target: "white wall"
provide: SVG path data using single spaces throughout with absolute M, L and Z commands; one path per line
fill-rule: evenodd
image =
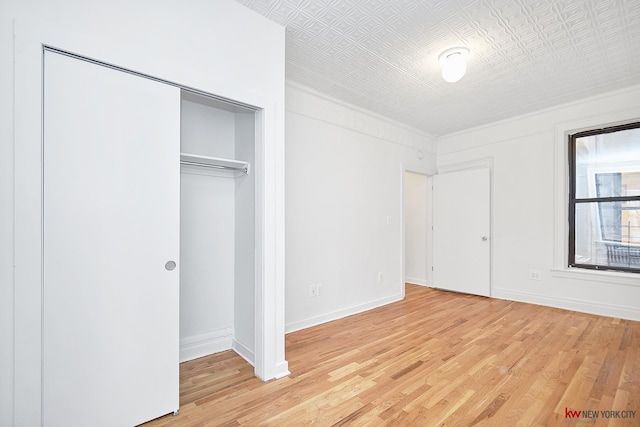
M 262 108 L 260 133 L 264 135 L 257 152 L 265 179 L 259 191 L 265 231 L 256 256 L 265 266 L 260 278 L 265 284 L 257 292 L 259 316 L 275 320 L 266 325 L 267 334 L 259 339 L 257 351 L 265 355 L 257 369 L 265 378 L 286 375 L 287 367 L 284 355 L 284 29 L 231 0 L 181 2 L 166 0 L 151 3 L 140 0 L 114 0 L 107 2 L 82 2 L 71 0 L 9 0 L 0 3 L 0 317 L 0 425 L 39 425 L 40 389 L 39 312 L 40 300 L 40 212 L 39 155 L 40 67 L 39 44 L 43 43 Z M 14 52 L 14 26 L 18 49 Z M 19 330 L 14 339 L 14 326 Z M 19 354 L 14 361 L 14 348 Z M 14 60 L 19 72 L 14 72 Z
M 238 112 L 235 118 L 235 159 L 250 162 L 250 174 L 235 178 L 235 268 L 234 317 L 234 338 L 233 349 L 253 364 L 255 360 L 255 303 L 256 255 L 255 248 L 256 219 L 261 220 L 255 216 L 256 206 L 256 178 L 257 174 L 255 159 L 255 136 L 256 118 L 254 113 Z
M 405 172 L 404 196 L 405 238 L 405 281 L 414 284 L 427 285 L 428 275 L 427 264 L 429 236 L 427 231 L 429 216 L 428 188 L 431 184 L 431 178 L 425 175 L 409 172 Z
M 13 267 L 14 258 L 13 253 L 14 242 L 13 235 L 14 216 L 13 203 L 13 164 L 14 160 L 13 137 L 13 76 L 12 54 L 13 27 L 9 19 L 10 9 L 8 2 L 0 2 L 0 59 L 0 128 L 0 426 L 11 426 L 13 422 L 13 375 L 14 312 Z
M 286 329 L 292 331 L 354 313 L 403 298 L 403 257 L 402 212 L 403 174 L 406 169 L 428 174 L 434 171 L 434 138 L 370 113 L 333 100 L 304 87 L 290 83 L 286 85 L 286 259 Z M 323 283 L 323 295 L 310 297 L 309 285 Z M 383 272 L 382 282 L 378 281 L 378 272 Z M 418 159 L 418 151 L 423 153 L 424 159 Z
M 566 268 L 566 152 L 566 132 L 640 118 L 640 87 L 632 88 L 592 98 L 439 138 L 437 168 L 489 158 L 493 159 L 492 189 L 493 193 L 492 232 L 492 296 L 631 319 L 640 320 L 640 279 L 638 275 L 618 273 L 570 271 Z M 540 272 L 541 280 L 530 280 L 531 270 Z

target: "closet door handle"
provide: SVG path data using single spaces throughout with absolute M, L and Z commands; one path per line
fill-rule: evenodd
M 166 270 L 171 271 L 175 269 L 176 267 L 176 262 L 171 260 L 166 262 L 165 267 Z

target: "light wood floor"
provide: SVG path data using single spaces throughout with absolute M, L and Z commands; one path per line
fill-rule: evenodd
M 225 352 L 181 364 L 181 407 L 179 415 L 160 418 L 144 426 L 339 426 L 569 426 L 573 425 L 618 426 L 640 426 L 640 323 L 514 302 L 451 293 L 407 284 L 405 301 L 286 335 L 286 355 L 292 375 L 265 383 L 253 377 L 253 368 L 233 352 Z M 605 418 L 601 411 L 620 411 L 612 414 L 632 418 Z M 584 418 L 584 411 L 597 411 L 598 419 Z M 581 411 L 580 418 L 569 418 L 568 411 Z

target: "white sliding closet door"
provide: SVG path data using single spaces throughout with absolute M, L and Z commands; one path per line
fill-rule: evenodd
M 171 261 L 179 265 L 179 186 L 180 94 L 177 88 L 127 73 L 47 51 L 45 55 L 44 88 L 44 221 L 43 406 L 45 426 L 133 426 L 178 409 L 179 268 L 171 269 Z

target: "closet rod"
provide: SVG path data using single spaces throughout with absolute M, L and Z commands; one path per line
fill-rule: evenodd
M 203 167 L 222 170 L 236 171 L 240 171 L 245 174 L 249 174 L 249 169 L 248 165 L 242 167 L 238 167 L 212 164 L 188 161 L 180 161 L 180 164 L 183 165 L 199 167 Z

